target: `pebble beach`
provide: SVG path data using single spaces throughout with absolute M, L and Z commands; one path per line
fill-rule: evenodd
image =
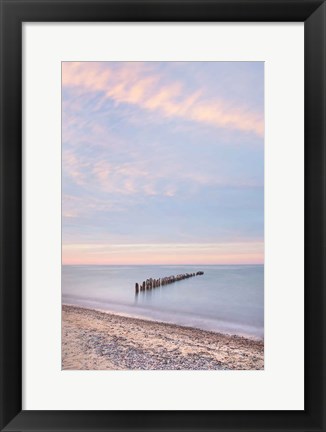
M 250 339 L 241 336 L 229 335 L 192 328 L 124 316 L 74 306 L 62 305 L 62 370 L 264 370 L 264 345 L 263 341 Z

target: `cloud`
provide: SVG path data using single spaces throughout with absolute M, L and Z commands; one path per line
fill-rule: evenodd
M 264 257 L 264 247 L 263 242 L 230 242 L 226 243 L 190 243 L 142 244 L 94 244 L 86 243 L 63 244 L 63 264 L 141 264 L 145 263 L 150 264 L 227 264 L 237 263 L 238 264 L 263 263 Z
M 62 201 L 62 215 L 64 219 L 73 219 L 80 218 L 91 217 L 95 214 L 98 215 L 99 213 L 116 212 L 120 212 L 124 210 L 124 205 L 116 200 L 111 199 L 111 200 L 100 199 L 89 194 L 81 196 L 77 196 L 68 194 L 63 194 Z
M 63 174 L 71 179 L 74 184 L 94 195 L 99 194 L 119 195 L 121 200 L 123 196 L 164 196 L 170 198 L 177 196 L 188 197 L 198 193 L 203 188 L 251 188 L 261 187 L 261 183 L 255 179 L 239 177 L 238 175 L 229 176 L 222 172 L 216 172 L 215 165 L 210 166 L 206 164 L 202 168 L 197 160 L 186 163 L 182 159 L 169 157 L 170 155 L 153 154 L 147 157 L 131 156 L 127 162 L 115 161 L 103 152 L 88 154 L 83 154 L 73 149 L 63 150 Z
M 203 96 L 204 92 L 201 88 L 191 91 L 186 91 L 184 85 L 179 81 L 166 84 L 159 73 L 151 73 L 149 69 L 140 63 L 114 63 L 114 67 L 111 63 L 105 63 L 87 62 L 80 63 L 74 62 L 64 62 L 62 68 L 62 86 L 67 87 L 74 87 L 81 88 L 89 92 L 101 92 L 108 98 L 118 103 L 130 104 L 151 112 L 156 112 L 162 116 L 170 118 L 180 118 L 217 127 L 228 128 L 253 133 L 261 137 L 264 133 L 264 122 L 262 113 L 250 110 L 245 106 L 238 106 L 222 99 L 218 100 L 210 100 Z
M 63 171 L 69 175 L 73 179 L 76 184 L 80 185 L 84 185 L 86 181 L 86 177 L 84 169 L 88 166 L 88 163 L 82 162 L 75 152 L 66 150 L 63 153 L 62 157 Z
M 224 81 L 220 65 L 197 69 L 163 64 L 110 63 L 63 64 L 62 144 L 63 186 L 63 224 L 64 262 L 68 264 L 89 263 L 99 264 L 122 263 L 211 263 L 262 262 L 263 204 L 263 149 L 261 137 L 263 127 L 261 105 L 251 98 L 253 91 L 252 84 L 241 94 L 237 93 L 232 100 L 219 98 Z M 236 68 L 223 94 L 227 96 L 236 76 L 242 83 L 242 72 Z M 235 105 L 235 99 L 248 105 Z M 198 73 L 195 80 L 193 75 L 195 69 Z

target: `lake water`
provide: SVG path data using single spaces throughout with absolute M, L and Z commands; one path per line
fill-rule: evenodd
M 179 266 L 167 265 L 165 266 L 62 266 L 62 303 L 95 308 L 128 315 L 199 328 L 203 329 L 262 338 L 264 334 L 264 265 L 239 265 Z M 156 278 L 184 273 L 191 273 L 204 270 L 204 275 L 197 276 L 147 291 L 135 295 L 135 282 L 140 283 L 148 278 Z

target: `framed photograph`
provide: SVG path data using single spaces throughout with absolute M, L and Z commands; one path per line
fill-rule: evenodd
M 201 2 L 89 1 L 1 1 L 1 348 L 1 399 L 0 422 L 2 431 L 31 430 L 236 430 L 326 430 L 325 417 L 325 118 L 325 4 L 321 0 Z
M 259 62 L 91 62 L 62 62 L 62 369 L 68 370 L 260 370 L 264 368 L 263 324 L 264 312 L 263 221 L 263 154 L 264 63 Z

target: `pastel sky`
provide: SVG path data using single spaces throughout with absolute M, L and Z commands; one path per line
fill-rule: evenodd
M 63 62 L 62 68 L 62 264 L 238 264 L 263 263 L 264 199 L 264 63 L 258 62 Z

